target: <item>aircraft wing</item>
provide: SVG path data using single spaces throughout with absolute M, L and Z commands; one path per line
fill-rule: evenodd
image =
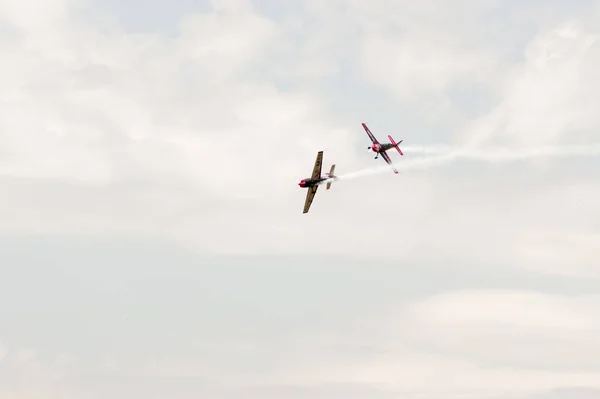
M 307 213 L 308 212 L 313 201 L 313 200 L 318 188 L 318 185 L 316 185 L 308 188 L 303 213 Z
M 380 154 L 384 159 L 391 167 L 394 172 L 394 173 L 398 174 L 398 171 L 393 164 L 389 156 L 386 152 L 381 152 Z
M 311 179 L 319 179 L 321 176 L 322 163 L 323 155 L 323 151 L 319 151 L 316 159 L 311 177 Z
M 375 137 L 365 123 L 362 123 L 362 125 L 367 134 L 373 143 L 374 144 L 379 144 L 378 140 Z

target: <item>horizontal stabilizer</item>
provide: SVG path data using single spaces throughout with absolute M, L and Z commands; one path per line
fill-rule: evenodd
M 388 135 L 388 139 L 389 139 L 392 145 L 394 145 L 394 146 L 400 154 L 400 155 L 404 155 L 403 154 L 398 145 L 401 143 L 402 143 L 403 140 L 400 140 L 397 144 L 394 140 L 391 135 Z
M 335 164 L 332 164 L 331 168 L 330 169 L 330 173 L 329 171 L 328 177 L 332 178 L 336 175 L 334 175 L 335 168 Z M 332 182 L 333 181 L 331 181 L 326 184 L 326 189 L 329 190 L 331 186 Z

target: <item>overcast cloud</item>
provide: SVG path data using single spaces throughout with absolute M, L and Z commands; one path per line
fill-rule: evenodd
M 584 399 L 600 397 L 600 112 L 600 9 L 596 2 L 467 0 L 453 1 L 230 0 L 196 1 L 3 0 L 0 4 L 0 319 L 0 399 L 59 398 L 362 398 Z M 296 183 L 310 174 L 318 150 L 324 150 L 324 172 L 334 162 L 339 176 L 360 171 L 354 179 L 340 180 L 328 191 L 320 189 L 308 214 L 301 214 L 306 193 Z M 403 140 L 404 157 L 390 153 L 401 173 L 395 176 L 380 159 L 374 160 L 360 122 L 366 122 L 377 137 Z

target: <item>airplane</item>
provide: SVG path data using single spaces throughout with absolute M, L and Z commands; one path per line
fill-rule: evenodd
M 319 151 L 316 159 L 311 177 L 307 178 L 301 180 L 298 185 L 303 188 L 308 188 L 303 213 L 307 213 L 309 210 L 319 185 L 326 183 L 326 189 L 329 190 L 333 181 L 337 181 L 338 177 L 334 175 L 335 168 L 335 164 L 332 164 L 329 173 L 325 173 L 325 177 L 321 177 L 322 162 L 323 156 L 323 151 Z
M 384 159 L 391 167 L 394 173 L 398 174 L 397 170 L 394 166 L 389 156 L 386 152 L 387 151 L 392 148 L 396 148 L 402 157 L 404 155 L 398 146 L 404 140 L 400 140 L 397 144 L 394 140 L 391 135 L 387 135 L 391 143 L 385 143 L 381 145 L 364 122 L 362 125 L 367 134 L 373 143 L 374 144 L 367 149 L 371 150 L 377 154 L 374 159 L 378 159 L 380 154 Z

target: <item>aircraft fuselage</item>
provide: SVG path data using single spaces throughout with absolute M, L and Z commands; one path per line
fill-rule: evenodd
M 390 143 L 385 143 L 383 144 L 374 144 L 367 149 L 369 149 L 376 153 L 379 153 L 384 152 L 392 148 L 394 148 L 394 145 Z
M 314 179 L 314 180 L 310 178 L 303 179 L 298 183 L 299 187 L 306 188 L 321 184 L 330 178 L 328 177 L 323 177 L 318 179 Z

